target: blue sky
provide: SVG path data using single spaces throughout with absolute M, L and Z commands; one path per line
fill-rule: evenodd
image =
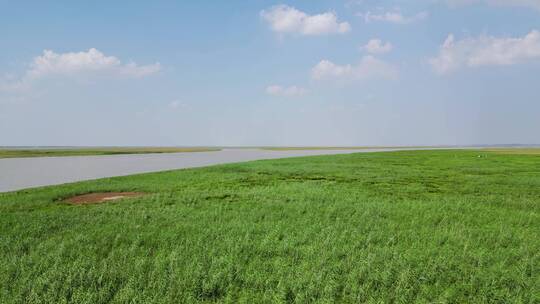
M 0 145 L 402 145 L 540 143 L 540 0 L 520 0 L 316 1 L 91 1 L 0 1 Z

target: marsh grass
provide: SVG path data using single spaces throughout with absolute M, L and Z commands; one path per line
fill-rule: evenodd
M 411 151 L 306 157 L 244 163 L 114 178 L 0 194 L 0 303 L 179 303 L 202 302 L 257 303 L 264 302 L 291 303 L 334 302 L 357 303 L 538 303 L 540 299 L 540 157 L 535 155 L 509 155 L 478 151 Z M 60 203 L 66 198 L 78 194 L 107 191 L 138 191 L 152 194 L 143 197 L 95 205 L 75 206 Z
M 340 146 L 307 146 L 303 147 L 299 146 L 294 147 L 256 147 L 264 150 L 281 151 L 291 151 L 314 150 L 356 150 L 375 149 L 373 150 L 380 149 L 418 149 L 433 148 L 435 147 L 423 146 Z

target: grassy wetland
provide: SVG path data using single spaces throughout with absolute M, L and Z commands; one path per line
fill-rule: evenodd
M 275 151 L 292 151 L 313 150 L 348 150 L 371 149 L 417 149 L 434 148 L 436 147 L 422 146 L 293 146 L 289 147 L 260 147 L 261 149 Z
M 187 303 L 196 302 L 261 303 L 364 303 L 540 303 L 540 155 L 533 153 L 502 153 L 486 151 L 439 150 L 435 151 L 410 151 L 305 157 L 242 163 L 113 178 L 0 194 L 0 303 Z M 99 204 L 73 205 L 66 203 L 66 199 L 81 194 L 110 191 L 146 193 L 142 196 Z

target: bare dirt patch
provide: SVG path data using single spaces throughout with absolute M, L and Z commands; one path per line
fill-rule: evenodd
M 81 195 L 75 196 L 67 199 L 66 201 L 71 204 L 76 205 L 93 204 L 114 201 L 122 199 L 127 198 L 139 197 L 144 195 L 144 193 L 138 192 L 105 192 L 101 193 L 92 193 Z

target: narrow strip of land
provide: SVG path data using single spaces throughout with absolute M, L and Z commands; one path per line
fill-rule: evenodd
M 40 157 L 74 156 L 114 155 L 133 154 L 147 154 L 168 153 L 191 152 L 220 151 L 220 148 L 212 147 L 85 147 L 81 148 L 75 147 L 61 147 L 59 148 L 0 148 L 0 158 L 17 158 Z

